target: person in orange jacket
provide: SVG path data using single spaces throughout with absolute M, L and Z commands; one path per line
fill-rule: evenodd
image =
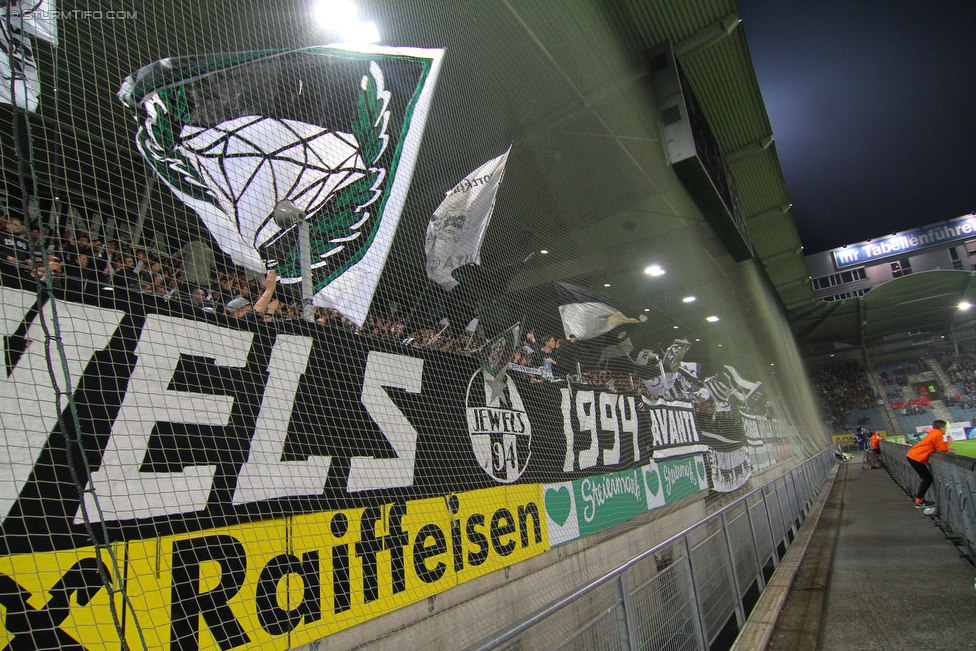
M 876 431 L 874 431 L 870 439 L 872 449 L 875 455 L 875 464 L 872 469 L 882 467 L 880 459 L 881 459 L 881 452 L 880 443 L 882 439 L 881 435 Z
M 929 466 L 929 458 L 933 451 L 955 453 L 955 449 L 949 447 L 952 438 L 946 436 L 947 423 L 943 420 L 936 420 L 925 436 L 908 451 L 907 456 L 908 462 L 921 478 L 921 482 L 915 500 L 916 506 L 921 507 L 934 506 L 934 501 L 924 500 L 924 495 L 933 482 L 933 478 Z

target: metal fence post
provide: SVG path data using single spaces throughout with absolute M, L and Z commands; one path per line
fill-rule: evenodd
M 757 571 L 757 579 L 760 592 L 765 589 L 765 579 L 761 560 L 759 556 L 759 549 L 750 506 L 746 498 L 744 502 L 746 514 L 750 530 L 754 553 L 754 559 Z
M 778 551 L 776 543 L 776 537 L 774 533 L 769 510 L 769 505 L 766 499 L 765 488 L 760 493 L 767 519 L 767 529 L 769 533 L 772 550 L 772 558 L 774 568 L 778 567 L 779 561 Z
M 699 642 L 699 648 L 703 651 L 708 649 L 705 632 L 706 628 L 703 619 L 703 614 L 698 595 L 698 590 L 692 557 L 692 552 L 690 543 L 686 534 L 682 539 L 685 555 L 687 562 L 688 578 L 695 610 L 695 626 Z
M 633 608 L 627 578 L 627 571 L 619 575 L 615 584 L 616 599 L 621 606 L 617 616 L 618 624 L 618 632 L 621 642 L 621 650 L 626 651 L 636 651 L 640 648 L 637 643 L 635 626 L 636 618 Z
M 791 521 L 787 527 L 787 515 L 784 511 L 783 504 L 783 500 L 780 495 L 778 488 L 778 486 L 774 491 L 777 503 L 783 526 L 785 527 L 783 531 L 777 533 L 780 540 L 785 537 L 787 532 L 792 526 L 792 522 Z M 783 483 L 784 493 L 788 490 L 785 478 L 781 478 Z
M 792 519 L 791 517 L 791 525 L 794 525 L 799 518 L 800 510 L 801 509 L 799 497 L 796 486 L 795 477 L 795 469 L 790 471 L 790 484 L 792 487 L 794 502 L 793 500 L 793 505 L 796 509 L 795 513 L 791 508 Z M 795 536 L 796 531 L 794 531 Z M 797 529 L 798 525 L 796 525 Z
M 727 511 L 722 511 L 720 521 L 723 536 L 725 540 L 733 586 L 733 592 L 735 599 L 735 613 L 740 628 L 745 624 L 745 616 L 742 602 L 742 598 L 738 575 L 735 565 L 735 559 L 734 552 L 728 530 L 727 515 Z

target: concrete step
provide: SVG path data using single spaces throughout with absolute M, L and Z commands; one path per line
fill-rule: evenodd
M 948 422 L 952 422 L 953 418 L 943 401 L 939 400 L 931 401 L 932 409 L 935 419 L 940 419 L 945 420 Z

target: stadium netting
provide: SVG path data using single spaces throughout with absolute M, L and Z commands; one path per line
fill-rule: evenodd
M 9 648 L 292 648 L 363 623 L 480 578 L 537 557 L 555 563 L 560 545 L 578 550 L 686 508 L 707 511 L 800 462 L 828 443 L 782 309 L 758 261 L 735 262 L 670 168 L 652 95 L 598 4 L 363 2 L 354 20 L 341 2 L 326 10 L 306 2 L 135 1 L 115 4 L 10 0 L 3 10 L 0 105 L 0 179 L 3 195 L 0 307 L 5 372 L 0 378 L 0 419 L 5 450 L 0 456 L 0 616 Z M 463 646 L 509 622 L 487 621 L 441 634 Z M 540 584 L 518 609 L 526 613 L 559 594 Z

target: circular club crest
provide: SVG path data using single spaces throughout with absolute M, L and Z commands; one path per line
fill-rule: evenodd
M 469 381 L 466 399 L 467 423 L 473 451 L 480 467 L 498 483 L 512 483 L 519 479 L 525 470 L 531 453 L 531 426 L 514 380 L 506 376 L 498 379 L 484 370 L 478 370 Z

